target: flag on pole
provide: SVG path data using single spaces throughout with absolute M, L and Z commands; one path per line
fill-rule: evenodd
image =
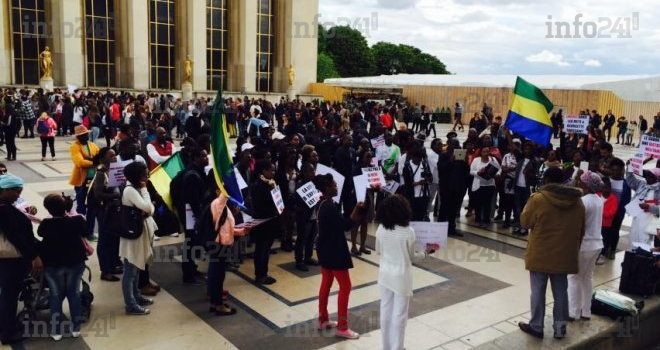
M 507 118 L 505 124 L 507 128 L 528 138 L 541 145 L 546 146 L 550 144 L 553 128 L 549 114 L 554 107 L 552 103 L 545 95 L 542 90 L 519 77 L 517 77 L 512 99 Z
M 222 91 L 220 87 L 212 108 L 211 123 L 211 150 L 213 162 L 213 170 L 216 182 L 220 190 L 229 200 L 243 209 L 245 209 L 241 192 L 235 174 L 230 153 L 229 144 L 229 139 L 227 133 L 226 117 L 224 107 L 224 101 L 222 97 Z
M 171 211 L 176 212 L 176 210 L 173 205 L 170 192 L 170 183 L 178 173 L 184 170 L 184 166 L 179 152 L 177 152 L 167 160 L 161 164 L 150 173 L 149 181 L 151 182 L 155 189 L 162 198 Z

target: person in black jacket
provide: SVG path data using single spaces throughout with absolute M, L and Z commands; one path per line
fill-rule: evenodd
M 57 341 L 62 340 L 62 303 L 65 296 L 68 302 L 70 310 L 70 318 L 73 325 L 72 332 L 73 337 L 80 337 L 81 313 L 81 302 L 79 289 L 87 258 L 85 249 L 82 240 L 86 235 L 86 222 L 83 215 L 66 216 L 66 213 L 74 203 L 68 203 L 61 194 L 49 194 L 44 200 L 44 206 L 53 217 L 44 219 L 38 229 L 39 236 L 43 237 L 40 251 L 43 258 L 45 278 L 50 289 L 50 297 L 49 302 L 52 319 L 50 333 L 52 338 Z
M 293 252 L 293 234 L 295 219 L 295 197 L 296 181 L 299 176 L 298 161 L 298 153 L 296 149 L 292 147 L 287 147 L 285 151 L 280 154 L 275 180 L 280 189 L 285 204 L 285 208 L 282 214 L 283 230 L 283 235 L 280 239 L 282 244 L 281 249 L 286 252 Z
M 439 195 L 440 201 L 439 217 L 438 221 L 443 222 L 448 222 L 448 234 L 452 236 L 464 236 L 456 230 L 456 218 L 458 214 L 470 181 L 469 173 L 470 169 L 467 160 L 467 151 L 465 157 L 460 159 L 455 157 L 454 152 L 455 149 L 461 149 L 458 139 L 449 139 L 447 151 L 440 154 L 438 162 Z
M 260 284 L 268 285 L 276 283 L 276 279 L 268 275 L 268 267 L 270 250 L 276 237 L 281 237 L 282 227 L 282 223 L 280 214 L 272 198 L 271 191 L 277 186 L 274 180 L 275 172 L 275 167 L 269 160 L 263 159 L 257 162 L 255 166 L 253 182 L 250 188 L 251 196 L 253 205 L 252 209 L 254 219 L 271 219 L 266 222 L 253 228 L 250 234 L 252 239 L 255 244 L 254 258 L 255 276 L 255 281 Z
M 0 249 L 0 341 L 5 345 L 20 342 L 23 338 L 22 333 L 17 333 L 15 318 L 17 313 L 18 299 L 21 283 L 31 268 L 34 275 L 40 273 L 43 267 L 42 261 L 38 254 L 38 243 L 33 234 L 32 225 L 28 217 L 13 205 L 20 196 L 23 188 L 23 181 L 19 178 L 12 175 L 1 175 L 0 180 L 0 236 L 5 242 Z
M 318 321 L 318 329 L 327 329 L 337 327 L 336 336 L 351 339 L 359 339 L 359 334 L 349 329 L 348 322 L 348 305 L 350 292 L 352 287 L 350 279 L 349 269 L 354 268 L 344 232 L 352 228 L 359 219 L 359 210 L 363 208 L 363 203 L 357 203 L 354 208 L 349 219 L 343 216 L 338 205 L 331 199 L 337 195 L 337 185 L 330 174 L 316 176 L 313 181 L 318 190 L 323 194 L 318 210 L 318 219 L 319 233 L 316 248 L 322 275 L 322 280 L 319 295 L 319 305 L 320 315 Z M 330 290 L 335 278 L 339 284 L 338 309 L 338 322 L 329 320 L 327 308 Z
M 314 242 L 317 235 L 316 214 L 316 210 L 317 206 L 310 208 L 299 194 L 295 194 L 295 209 L 297 236 L 295 247 L 295 251 L 296 269 L 303 271 L 309 271 L 308 265 L 313 266 L 317 266 L 318 262 L 313 259 Z M 297 181 L 296 190 L 314 179 L 315 175 L 315 168 L 313 164 L 307 162 L 302 164 L 300 172 L 300 176 Z

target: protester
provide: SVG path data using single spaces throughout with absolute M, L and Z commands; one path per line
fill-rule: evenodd
M 44 111 L 39 118 L 37 122 L 37 131 L 40 136 L 41 146 L 42 162 L 46 160 L 46 147 L 49 147 L 52 160 L 55 161 L 55 149 L 54 145 L 55 141 L 55 134 L 57 129 L 57 125 L 53 119 Z
M 602 179 L 603 181 L 603 187 L 597 194 L 603 203 L 603 212 L 601 232 L 604 246 L 596 262 L 596 265 L 601 265 L 606 262 L 601 258 L 606 258 L 610 255 L 609 250 L 609 246 L 611 243 L 607 241 L 613 236 L 612 232 L 613 228 L 613 222 L 618 209 L 619 204 L 616 195 L 612 193 L 611 180 L 606 177 Z
M 74 167 L 71 175 L 69 179 L 69 184 L 74 186 L 76 197 L 76 213 L 86 216 L 87 222 L 87 238 L 91 240 L 95 240 L 94 231 L 95 213 L 92 211 L 88 214 L 86 199 L 89 186 L 95 175 L 95 170 L 93 160 L 99 151 L 98 147 L 93 143 L 89 141 L 89 132 L 86 127 L 81 125 L 74 128 L 75 142 L 70 145 L 70 154 Z
M 295 244 L 295 253 L 296 269 L 303 271 L 309 271 L 308 266 L 317 266 L 318 262 L 313 257 L 314 243 L 318 232 L 316 206 L 310 207 L 307 205 L 301 196 L 296 195 L 295 210 L 297 234 L 297 238 Z M 313 180 L 315 176 L 315 171 L 314 166 L 310 163 L 306 162 L 302 164 L 300 171 L 300 177 L 297 181 L 296 190 Z
M 563 338 L 566 334 L 566 326 L 569 310 L 567 290 L 568 286 L 567 275 L 578 273 L 578 255 L 581 241 L 585 234 L 585 209 L 580 198 L 582 194 L 579 189 L 562 185 L 563 173 L 559 168 L 551 168 L 544 173 L 543 185 L 539 191 L 530 197 L 521 215 L 521 227 L 530 230 L 527 250 L 525 254 L 525 267 L 529 271 L 531 283 L 531 318 L 529 323 L 519 322 L 519 326 L 522 331 L 538 338 L 543 338 L 543 332 L 546 304 L 545 300 L 547 281 L 550 280 L 554 300 L 553 313 L 554 338 Z
M 70 320 L 73 326 L 71 333 L 74 338 L 80 337 L 81 315 L 80 285 L 85 267 L 86 255 L 85 247 L 82 241 L 86 235 L 86 226 L 85 219 L 82 215 L 70 216 L 66 215 L 73 203 L 68 203 L 61 194 L 50 194 L 45 197 L 43 204 L 52 217 L 44 219 L 38 229 L 38 235 L 43 238 L 40 247 L 40 253 L 43 259 L 44 267 L 44 275 L 49 287 L 49 302 L 51 314 L 51 322 L 52 328 L 49 330 L 52 338 L 57 342 L 63 338 L 62 323 L 64 319 L 62 308 L 62 302 L 66 296 L 70 311 Z
M 384 200 L 377 212 L 377 219 L 381 224 L 376 233 L 376 253 L 380 255 L 378 283 L 380 287 L 380 323 L 384 350 L 394 350 L 403 349 L 405 332 L 408 316 L 408 311 L 410 300 L 413 294 L 413 284 L 412 263 L 426 257 L 435 251 L 432 247 L 428 247 L 422 252 L 415 251 L 416 237 L 414 231 L 409 225 L 412 214 L 412 210 L 407 200 L 399 195 L 393 195 Z
M 658 205 L 660 198 L 660 168 L 654 168 L 650 170 L 643 170 L 643 178 L 639 178 L 633 173 L 632 168 L 629 166 L 625 177 L 626 183 L 631 190 L 635 193 L 634 197 L 629 201 L 639 203 L 639 207 L 643 210 L 645 214 L 651 214 L 657 217 L 660 215 L 660 206 Z M 645 231 L 646 227 L 646 215 L 638 215 L 633 218 L 632 224 L 630 229 L 628 250 L 632 250 L 641 243 L 648 243 L 648 236 Z
M 474 178 L 471 187 L 475 197 L 475 223 L 481 227 L 485 227 L 491 223 L 492 199 L 495 192 L 495 176 L 501 172 L 501 167 L 497 159 L 490 155 L 490 147 L 481 147 L 480 156 L 474 159 L 471 165 L 470 173 Z
M 277 186 L 274 180 L 275 172 L 275 166 L 266 159 L 257 161 L 254 168 L 254 177 L 251 189 L 251 197 L 253 205 L 254 219 L 269 219 L 268 221 L 256 227 L 252 230 L 251 237 L 255 244 L 254 258 L 255 280 L 258 284 L 268 285 L 276 283 L 276 279 L 268 275 L 268 267 L 270 252 L 272 246 L 275 238 L 281 237 L 282 226 L 279 210 L 273 205 L 268 205 L 273 202 L 271 191 Z

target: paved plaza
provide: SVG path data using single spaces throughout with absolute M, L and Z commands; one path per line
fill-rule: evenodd
M 183 238 L 166 237 L 155 243 L 157 261 L 150 266 L 151 276 L 164 289 L 156 297 L 150 316 L 125 316 L 120 283 L 99 281 L 97 256 L 92 256 L 88 262 L 94 275 L 91 285 L 95 297 L 92 310 L 92 320 L 82 328 L 83 338 L 53 342 L 49 337 L 29 339 L 17 348 L 26 349 L 72 350 L 139 349 L 201 349 L 282 350 L 287 349 L 314 350 L 318 349 L 357 350 L 380 349 L 378 269 L 379 257 L 375 254 L 352 258 L 356 267 L 350 271 L 353 287 L 350 299 L 351 328 L 363 335 L 359 340 L 345 341 L 316 330 L 315 325 L 321 276 L 319 267 L 311 267 L 309 272 L 301 272 L 295 269 L 293 254 L 280 251 L 271 256 L 270 272 L 279 282 L 269 286 L 254 285 L 252 260 L 247 259 L 237 272 L 228 273 L 225 286 L 231 293 L 229 302 L 238 309 L 238 314 L 230 317 L 218 317 L 208 312 L 205 286 L 185 286 L 181 284 L 180 247 Z M 449 350 L 473 348 L 516 333 L 525 338 L 528 348 L 542 348 L 556 342 L 548 333 L 543 341 L 523 335 L 516 323 L 530 319 L 529 278 L 523 258 L 527 242 L 494 224 L 482 229 L 462 215 L 458 227 L 466 236 L 459 238 L 449 238 L 447 246 L 414 268 L 414 291 L 405 340 L 407 350 L 445 349 Z M 39 139 L 18 139 L 18 161 L 5 162 L 10 172 L 25 178 L 24 198 L 39 209 L 39 214 L 44 216 L 43 197 L 52 192 L 74 192 L 67 182 L 72 166 L 68 152 L 72 138 L 59 136 L 56 140 L 57 160 L 41 162 Z M 596 288 L 618 290 L 623 251 L 619 250 L 615 259 L 595 268 L 594 282 Z M 615 156 L 626 160 L 633 155 L 635 148 L 615 146 Z M 624 221 L 620 248 L 626 245 L 630 219 Z M 552 296 L 548 289 L 546 322 L 551 322 Z M 376 225 L 372 224 L 369 230 L 368 246 L 373 249 Z M 336 284 L 330 301 L 329 310 L 336 311 Z M 438 134 L 444 136 L 448 130 L 447 125 L 438 125 Z M 609 322 L 596 315 L 592 322 Z M 464 140 L 466 132 L 458 136 Z M 0 158 L 5 158 L 3 147 Z

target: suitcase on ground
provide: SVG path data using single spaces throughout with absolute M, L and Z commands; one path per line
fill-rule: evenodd
M 658 281 L 658 272 L 655 266 L 655 258 L 649 253 L 639 249 L 634 252 L 626 251 L 622 265 L 622 274 L 621 274 L 619 290 L 623 293 L 644 296 L 650 296 L 654 294 L 656 290 L 656 285 Z
M 612 291 L 606 290 L 598 290 L 593 293 L 591 310 L 593 314 L 609 317 L 614 320 L 639 314 L 645 305 L 643 301 L 636 302 L 632 299 L 624 296 Z

